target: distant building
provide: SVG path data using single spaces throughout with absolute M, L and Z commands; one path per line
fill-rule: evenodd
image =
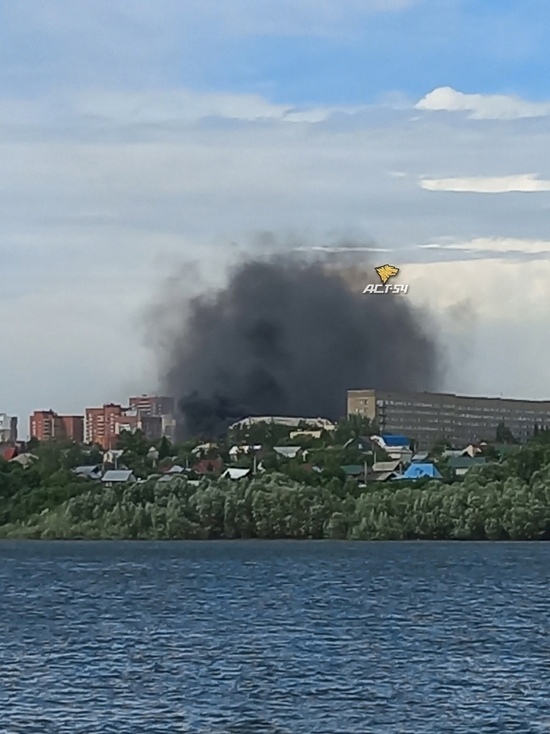
M 347 391 L 347 416 L 362 415 L 377 423 L 382 433 L 401 433 L 414 440 L 417 448 L 428 449 L 442 439 L 458 447 L 484 440 L 495 440 L 498 425 L 503 423 L 519 441 L 526 441 L 534 432 L 535 424 L 540 428 L 550 428 L 550 401 L 535 401 L 495 398 L 462 396 L 444 393 L 385 391 L 366 389 Z
M 247 428 L 251 426 L 264 423 L 269 424 L 273 424 L 295 428 L 301 428 L 302 426 L 312 427 L 324 430 L 334 430 L 336 425 L 327 419 L 318 417 L 317 418 L 297 417 L 273 416 L 254 416 L 245 418 L 234 423 L 229 427 L 230 429 L 241 428 Z
M 108 403 L 99 408 L 87 408 L 85 412 L 85 441 L 89 444 L 96 444 L 107 450 L 114 448 L 119 436 L 115 433 L 115 419 L 123 417 L 124 411 L 121 405 L 113 403 Z
M 84 417 L 72 415 L 60 415 L 51 409 L 44 411 L 35 411 L 30 418 L 29 429 L 29 434 L 31 438 L 35 438 L 42 442 L 54 440 L 68 440 L 82 443 L 84 438 Z
M 142 396 L 129 398 L 129 408 L 135 411 L 141 416 L 154 416 L 159 417 L 163 416 L 174 415 L 175 411 L 175 403 L 174 398 L 162 396 L 155 396 L 142 395 Z
M 17 439 L 18 421 L 17 417 L 11 416 L 4 413 L 0 413 L 0 444 L 5 443 L 15 443 Z
M 115 448 L 121 434 L 126 431 L 133 433 L 138 430 L 143 432 L 147 440 L 152 441 L 160 440 L 164 435 L 171 440 L 175 435 L 175 419 L 171 413 L 158 413 L 158 411 L 173 408 L 173 402 L 172 398 L 142 396 L 141 398 L 130 398 L 130 407 L 124 407 L 119 404 L 111 403 L 106 404 L 100 408 L 86 408 L 86 443 L 97 444 L 107 450 Z

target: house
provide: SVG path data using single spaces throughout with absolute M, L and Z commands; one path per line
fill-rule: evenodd
M 377 445 L 370 437 L 366 436 L 359 436 L 351 438 L 345 442 L 343 448 L 353 448 L 361 452 L 366 453 L 372 453 Z
M 433 463 L 412 463 L 398 479 L 417 479 L 429 477 L 435 479 L 442 479 L 442 476 Z
M 401 462 L 398 460 L 391 460 L 393 461 L 375 462 L 371 468 L 366 481 L 373 482 L 383 482 L 398 477 L 401 467 Z
M 454 473 L 455 477 L 462 477 L 472 468 L 478 466 L 487 464 L 486 458 L 482 457 L 459 456 L 461 457 L 451 457 L 448 461 L 448 466 Z
M 290 440 L 299 439 L 309 438 L 317 440 L 321 439 L 323 434 L 323 430 L 306 430 L 304 429 L 302 430 L 291 431 L 289 435 Z
M 411 462 L 414 463 L 425 463 L 429 456 L 429 452 L 418 452 L 412 456 Z
M 174 465 L 170 467 L 162 470 L 164 474 L 172 475 L 184 473 L 185 469 L 185 468 L 180 465 Z
M 411 444 L 411 440 L 407 437 L 403 435 L 399 434 L 381 434 L 380 438 L 381 438 L 385 446 L 389 447 L 398 448 L 405 448 L 409 449 Z
M 236 460 L 241 456 L 261 451 L 263 445 L 238 445 L 233 447 L 229 450 L 229 454 L 232 460 Z
M 223 461 L 220 457 L 210 459 L 202 459 L 193 465 L 192 470 L 197 474 L 203 475 L 208 474 L 214 474 L 219 475 L 223 469 Z
M 19 453 L 17 447 L 7 445 L 1 448 L 0 451 L 0 456 L 6 461 L 10 461 L 17 457 Z
M 277 446 L 273 447 L 273 451 L 282 457 L 289 459 L 293 459 L 298 457 L 301 451 L 305 459 L 307 454 L 307 450 L 303 450 L 300 446 Z
M 221 476 L 221 478 L 227 478 L 233 480 L 238 480 L 246 477 L 250 475 L 251 471 L 250 469 L 241 468 L 233 467 L 229 467 Z
M 38 460 L 37 456 L 31 453 L 21 453 L 10 460 L 11 462 L 15 462 L 19 463 L 22 467 L 26 468 L 31 465 Z
M 412 459 L 413 453 L 410 448 L 411 441 L 406 437 L 401 435 L 383 434 L 379 436 L 372 436 L 371 440 L 373 444 L 381 449 L 392 459 L 400 460 L 404 463 L 409 463 Z
M 111 486 L 115 484 L 121 484 L 129 482 L 135 482 L 136 478 L 131 470 L 107 470 L 103 476 L 101 481 L 107 486 Z
M 342 471 L 346 474 L 347 477 L 357 478 L 365 475 L 366 470 L 365 465 L 358 464 L 356 465 L 344 465 L 340 467 Z
M 85 465 L 76 467 L 71 471 L 78 476 L 83 478 L 96 480 L 101 479 L 102 473 L 102 465 Z
M 194 456 L 201 457 L 205 457 L 213 452 L 217 453 L 218 449 L 217 443 L 209 442 L 200 444 L 194 448 L 191 452 Z

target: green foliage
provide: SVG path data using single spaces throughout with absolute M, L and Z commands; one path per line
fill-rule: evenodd
M 283 458 L 270 451 L 263 452 L 263 472 L 241 481 L 205 477 L 194 483 L 178 475 L 165 482 L 151 478 L 115 489 L 75 476 L 71 469 L 79 463 L 90 463 L 96 458 L 87 447 L 52 443 L 36 446 L 37 461 L 25 469 L 16 462 L 0 461 L 0 537 L 55 538 L 208 539 L 227 538 L 313 538 L 369 540 L 394 539 L 550 540 L 550 440 L 547 432 L 540 431 L 531 441 L 501 461 L 473 467 L 460 482 L 452 482 L 444 461 L 439 464 L 445 481 L 428 479 L 382 483 L 362 487 L 355 479 L 347 478 L 340 468 L 344 463 L 361 463 L 356 447 L 330 446 L 311 448 L 308 460 Z M 147 459 L 148 444 L 141 435 L 129 434 L 120 438 L 124 448 L 123 463 L 145 478 L 154 470 Z M 179 457 L 191 456 L 192 444 L 174 448 Z M 321 467 L 322 472 L 312 472 L 312 464 Z

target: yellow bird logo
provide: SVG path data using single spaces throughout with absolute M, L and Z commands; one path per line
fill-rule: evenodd
M 399 273 L 399 269 L 391 264 L 386 264 L 375 268 L 375 270 L 384 285 L 390 278 L 395 276 Z

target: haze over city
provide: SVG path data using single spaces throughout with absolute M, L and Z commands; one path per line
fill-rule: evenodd
M 63 6 L 53 0 L 24 0 L 0 6 L 0 136 L 2 168 L 0 206 L 2 217 L 0 286 L 2 358 L 0 411 L 20 416 L 22 427 L 32 410 L 52 407 L 62 413 L 82 413 L 84 407 L 160 389 L 153 307 L 179 284 L 221 283 L 227 262 L 272 250 L 344 248 L 359 269 L 392 262 L 410 287 L 406 299 L 429 308 L 446 353 L 445 389 L 459 392 L 541 399 L 550 397 L 541 365 L 549 358 L 545 319 L 550 307 L 550 242 L 545 224 L 550 197 L 549 54 L 543 33 L 550 7 L 540 1 L 475 3 L 464 0 L 371 0 L 203 3 L 77 0 Z

